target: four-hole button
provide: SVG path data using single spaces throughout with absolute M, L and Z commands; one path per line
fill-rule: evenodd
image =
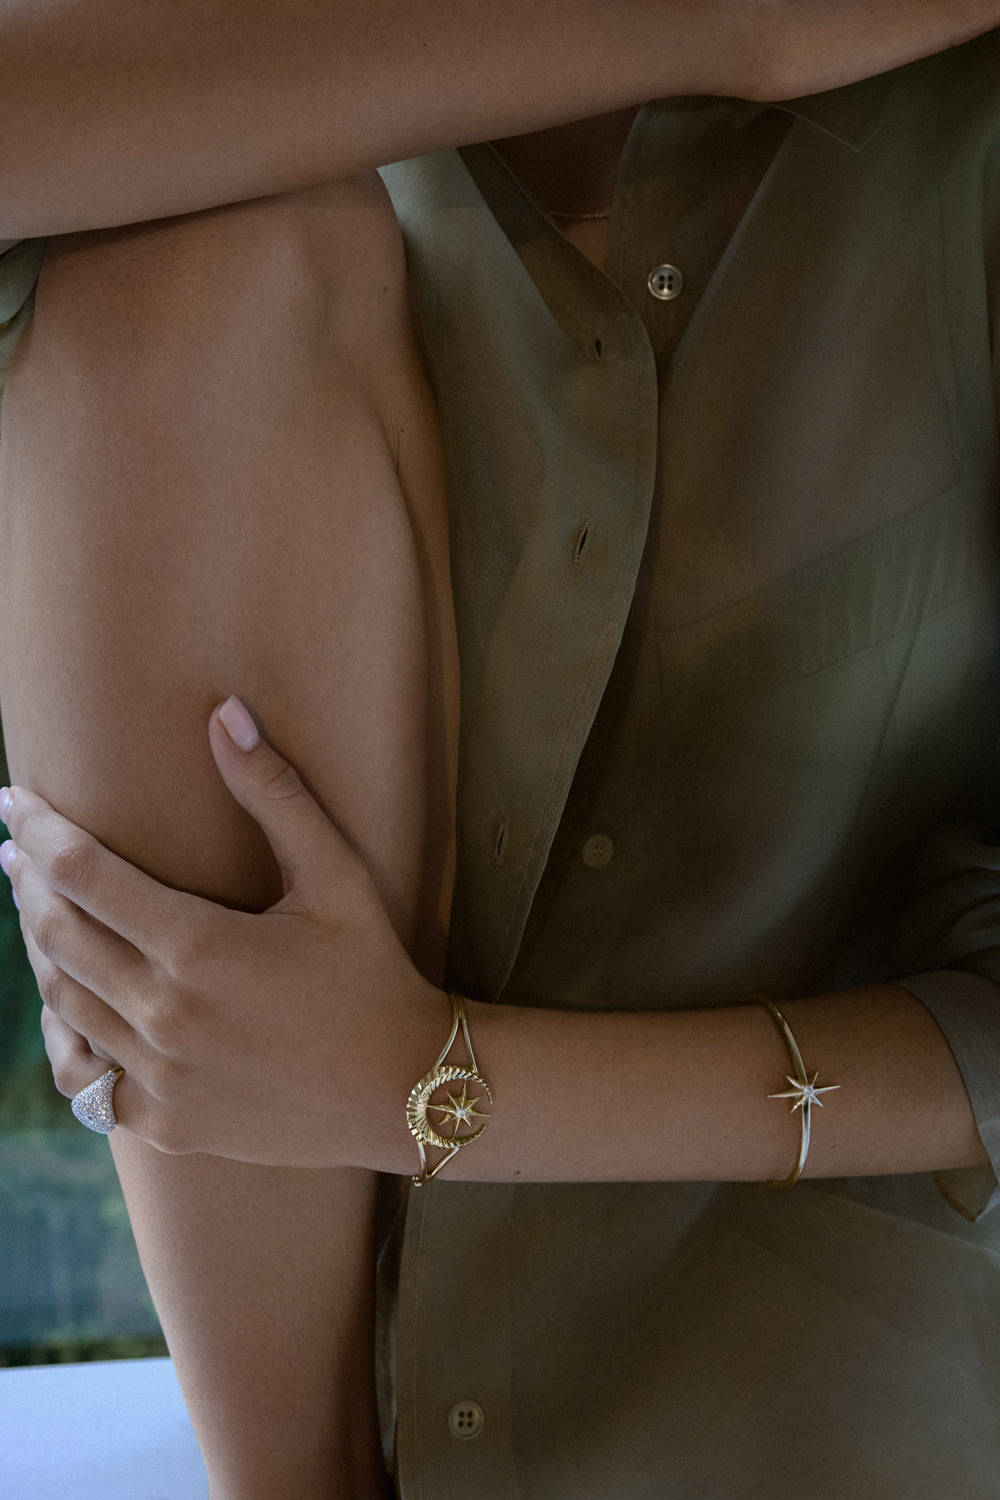
M 614 844 L 610 836 L 603 834 L 594 834 L 586 840 L 582 852 L 583 862 L 588 868 L 596 870 L 605 867 L 611 860 L 614 854 Z
M 655 266 L 650 272 L 647 281 L 648 289 L 656 299 L 666 301 L 673 300 L 680 296 L 684 286 L 684 276 L 679 268 L 668 263 Z
M 457 1402 L 452 1408 L 448 1417 L 448 1427 L 455 1438 L 470 1439 L 477 1437 L 482 1431 L 485 1419 L 483 1410 L 477 1402 L 470 1400 Z

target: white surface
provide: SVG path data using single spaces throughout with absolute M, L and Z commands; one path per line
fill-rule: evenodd
M 204 1467 L 169 1359 L 149 1359 L 0 1370 L 0 1497 L 4 1500 L 207 1500 L 208 1488 Z

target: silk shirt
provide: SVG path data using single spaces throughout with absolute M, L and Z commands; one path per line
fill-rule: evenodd
M 996 812 L 997 433 L 995 328 L 1000 270 L 1000 46 L 995 36 L 889 76 L 772 110 L 731 101 L 671 100 L 644 107 L 624 151 L 604 275 L 569 246 L 487 146 L 425 157 L 385 171 L 403 228 L 439 398 L 446 446 L 463 685 L 458 877 L 451 954 L 453 984 L 480 999 L 553 1008 L 639 1009 L 734 1004 L 756 989 L 787 998 L 894 979 L 930 1008 L 954 1051 L 994 1165 L 1000 1157 L 1000 856 L 988 830 Z M 403 1500 L 735 1500 L 786 1496 L 993 1500 L 1000 1491 L 1000 1262 L 993 1172 L 799 1183 L 791 1192 L 728 1184 L 459 1184 L 443 1178 L 410 1196 L 399 1278 L 395 1375 L 398 1487 Z M 592 1102 L 614 1131 L 613 1097 Z

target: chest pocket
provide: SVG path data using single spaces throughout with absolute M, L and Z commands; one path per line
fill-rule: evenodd
M 657 632 L 664 697 L 697 734 L 697 724 L 711 724 L 713 739 L 743 746 L 743 752 L 791 770 L 795 764 L 828 770 L 875 755 L 889 734 L 914 748 L 922 736 L 956 732 L 949 715 L 990 676 L 994 654 L 998 527 L 989 480 L 970 480 L 690 628 Z

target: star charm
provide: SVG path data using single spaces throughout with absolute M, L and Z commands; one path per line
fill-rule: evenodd
M 779 1099 L 786 1098 L 796 1100 L 791 1107 L 791 1112 L 808 1104 L 823 1107 L 823 1101 L 818 1097 L 821 1093 L 839 1090 L 839 1085 L 816 1087 L 818 1070 L 808 1079 L 796 1079 L 786 1074 L 787 1082 L 793 1086 L 789 1090 L 769 1095 L 768 1098 Z
M 467 1085 L 464 1081 L 461 1094 L 457 1099 L 450 1091 L 447 1095 L 448 1104 L 428 1104 L 428 1108 L 440 1112 L 444 1117 L 441 1123 L 442 1128 L 447 1120 L 452 1120 L 452 1137 L 456 1136 L 460 1126 L 472 1127 L 473 1117 L 489 1118 L 488 1112 L 479 1111 L 476 1107 L 482 1096 L 468 1097 Z

